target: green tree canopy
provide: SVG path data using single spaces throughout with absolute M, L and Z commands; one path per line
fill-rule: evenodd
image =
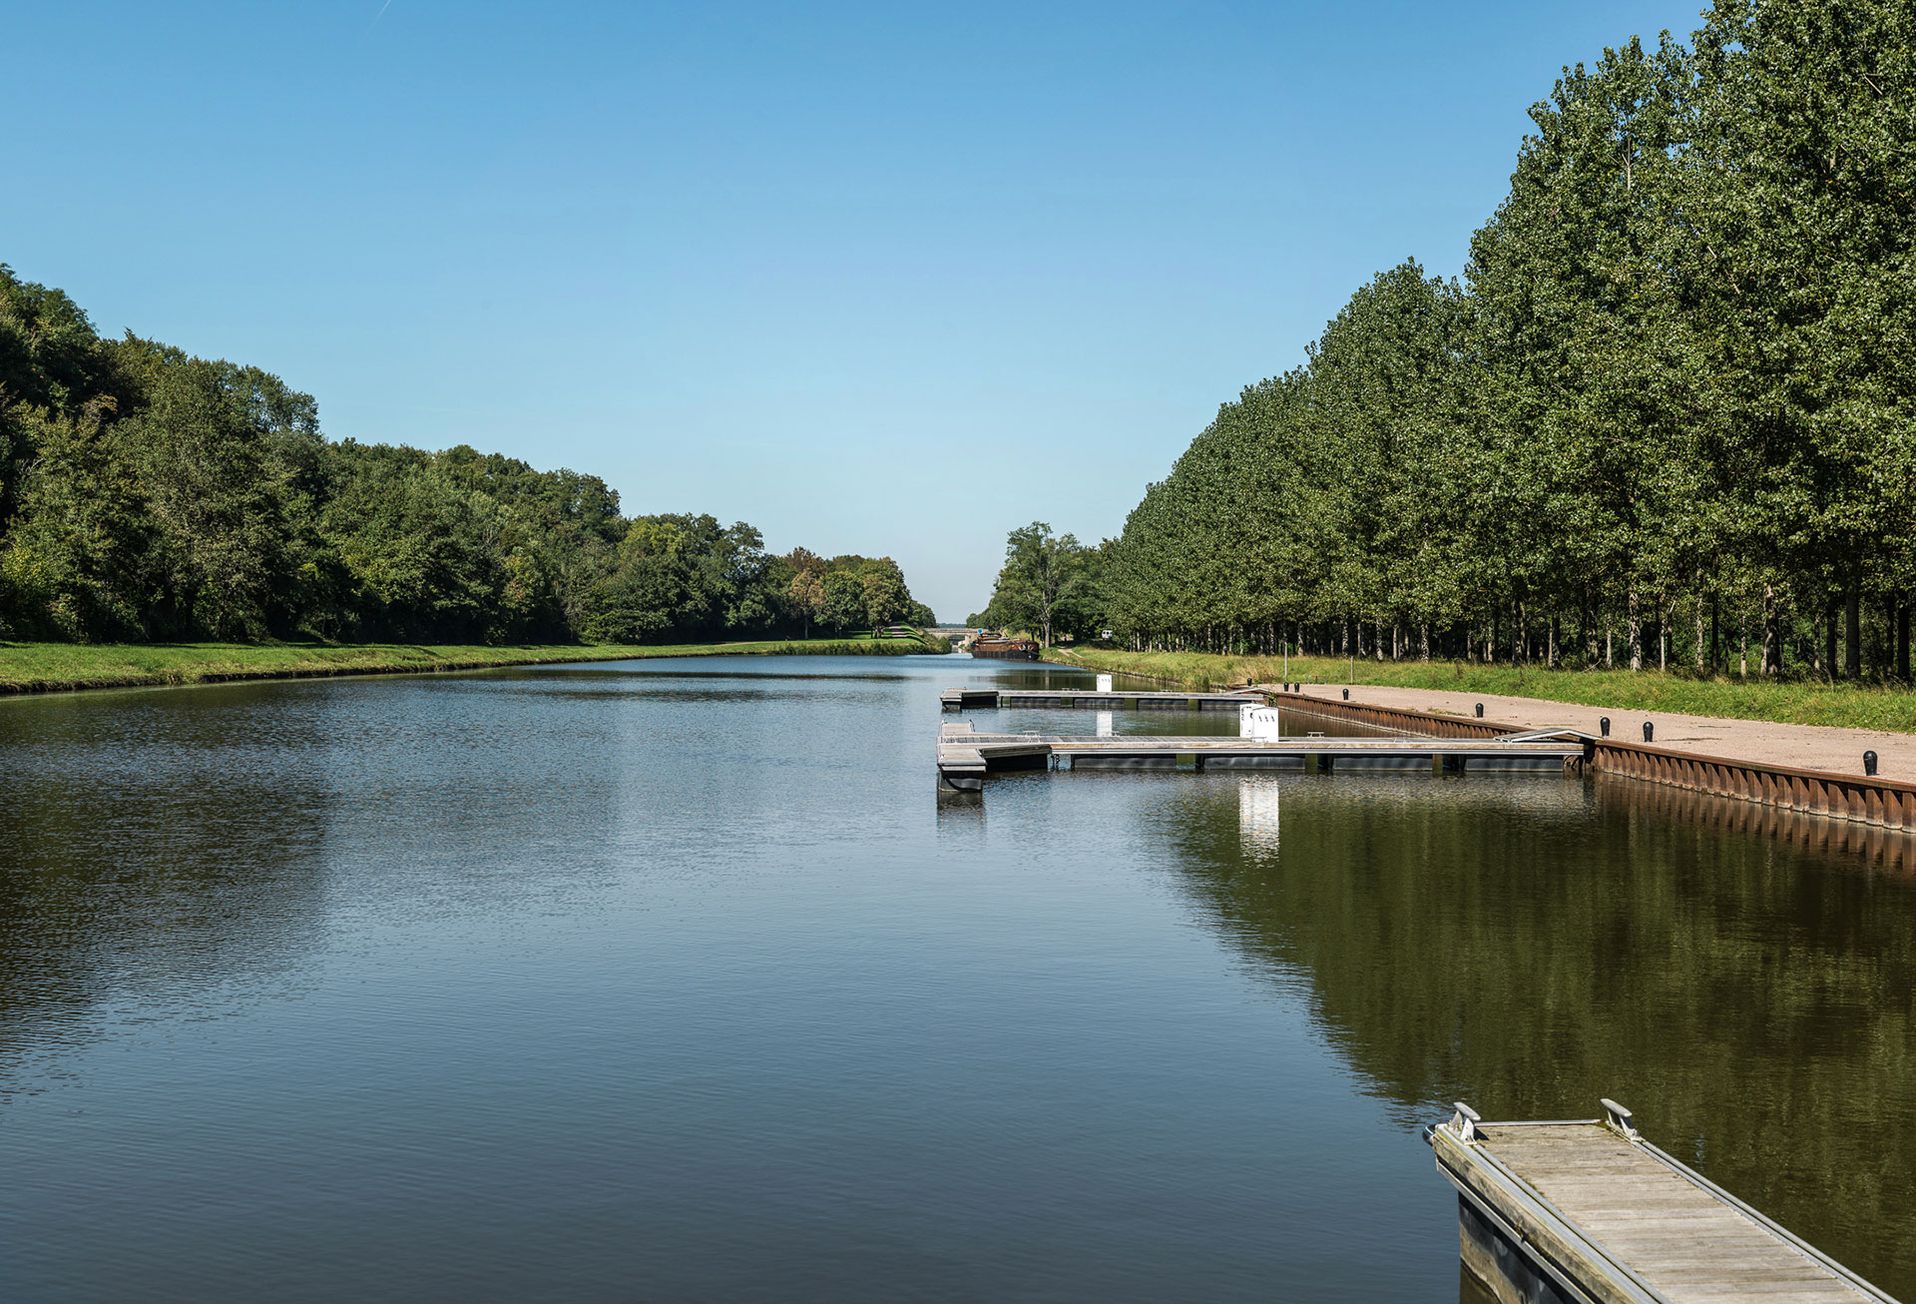
M 600 478 L 570 470 L 541 471 L 520 460 L 460 445 L 440 452 L 323 438 L 314 400 L 255 367 L 201 359 L 139 337 L 104 341 L 68 296 L 0 270 L 0 636 L 75 639 L 322 637 L 451 641 L 678 640 L 809 632 L 833 575 L 843 630 L 922 613 L 894 560 L 850 555 L 827 562 L 800 548 L 786 558 L 769 556 L 757 528 L 700 514 L 622 515 L 618 496 Z
M 1506 196 L 1474 238 L 1462 283 L 1433 279 L 1408 260 L 1361 287 L 1308 350 L 1306 365 L 1243 390 L 1145 493 L 1104 555 L 1096 594 L 1109 624 L 1137 646 L 1273 649 L 1284 645 L 1365 656 L 1448 655 L 1585 664 L 1737 666 L 1754 643 L 1757 669 L 1910 675 L 1910 624 L 1916 578 L 1916 102 L 1916 5 L 1909 0 L 1723 0 L 1691 42 L 1627 40 L 1590 65 L 1567 67 L 1532 113 Z M 991 616 L 1038 629 L 1029 561 L 1007 562 Z

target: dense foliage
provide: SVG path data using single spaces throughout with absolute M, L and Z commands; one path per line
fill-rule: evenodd
M 206 360 L 140 338 L 101 339 L 68 295 L 21 280 L 0 265 L 0 637 L 80 641 L 299 637 L 474 642 L 655 642 L 848 630 L 898 622 L 934 623 L 891 558 L 768 556 L 756 528 L 689 514 L 622 516 L 617 495 L 600 478 L 458 447 L 439 452 L 323 438 L 314 401 L 259 369 Z
M 1046 522 L 1034 522 L 1009 533 L 1005 561 L 998 575 L 990 603 L 984 611 L 969 616 L 969 625 L 1031 633 L 1049 647 L 1058 633 L 1080 638 L 1096 635 L 1104 610 L 1099 595 L 1103 558 L 1101 550 L 1081 545 L 1073 534 L 1054 535 Z
M 1300 368 L 1245 389 L 1147 492 L 1109 548 L 1100 589 L 1105 621 L 1136 647 L 1317 651 L 1380 657 L 1447 655 L 1541 663 L 1908 675 L 1916 548 L 1916 4 L 1909 0 L 1723 0 L 1688 46 L 1666 36 L 1653 50 L 1634 41 L 1563 73 L 1521 147 L 1508 195 L 1474 240 L 1462 282 L 1431 279 L 1412 261 L 1377 275 L 1329 323 Z

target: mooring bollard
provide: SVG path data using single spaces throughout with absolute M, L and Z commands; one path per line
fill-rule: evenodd
M 1600 736 L 1606 738 L 1610 736 L 1611 730 L 1611 721 L 1609 717 L 1605 716 L 1599 720 L 1600 730 Z
M 1484 705 L 1480 702 L 1475 704 L 1475 717 L 1481 719 L 1484 715 Z
M 1878 754 L 1873 750 L 1865 750 L 1863 757 L 1864 772 L 1866 776 L 1875 777 L 1878 772 Z
M 1653 724 L 1649 721 L 1644 721 L 1642 728 L 1642 734 L 1644 743 L 1649 743 L 1653 741 Z
M 1348 701 L 1350 696 L 1350 690 L 1346 688 L 1342 690 L 1342 696 L 1343 700 Z

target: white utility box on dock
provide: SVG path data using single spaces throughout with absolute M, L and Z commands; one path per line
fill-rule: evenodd
M 1240 708 L 1240 738 L 1277 740 L 1281 737 L 1279 710 L 1272 706 L 1246 705 Z

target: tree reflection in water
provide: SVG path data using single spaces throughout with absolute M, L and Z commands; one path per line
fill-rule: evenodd
M 1467 1098 L 1488 1117 L 1584 1117 L 1604 1094 L 1633 1106 L 1654 1140 L 1896 1294 L 1916 1290 L 1916 1241 L 1902 1212 L 1916 1199 L 1916 890 L 1906 872 L 1908 840 L 1805 816 L 1789 818 L 1625 780 L 1575 785 L 1529 779 L 1428 780 L 1214 775 L 1181 787 L 1162 829 L 1202 910 L 1256 962 L 1310 978 L 1315 1017 L 1329 1039 L 1408 1122 L 1427 1121 L 1448 1101 Z

